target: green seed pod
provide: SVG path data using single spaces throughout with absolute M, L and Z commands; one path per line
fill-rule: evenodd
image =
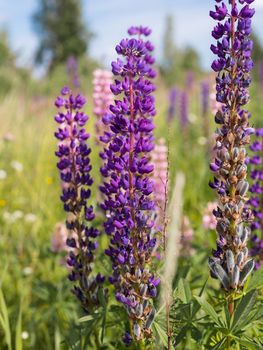
M 214 274 L 220 281 L 225 289 L 228 290 L 230 285 L 229 277 L 228 276 L 226 272 L 222 267 L 222 266 L 212 260 L 209 260 L 209 266 L 211 270 Z
M 134 323 L 133 330 L 134 334 L 137 339 L 139 339 L 141 334 L 141 330 L 140 326 L 136 323 Z
M 226 253 L 226 257 L 228 272 L 231 273 L 233 271 L 235 264 L 233 252 L 231 250 L 227 250 Z
M 156 312 L 154 308 L 153 308 L 150 313 L 146 322 L 145 327 L 147 329 L 149 329 L 151 326 L 155 316 Z
M 242 264 L 244 259 L 244 255 L 243 252 L 239 252 L 241 253 L 238 253 L 236 260 L 237 261 L 237 265 L 240 267 Z
M 239 283 L 240 271 L 238 266 L 236 265 L 235 265 L 232 276 L 231 281 L 231 287 L 233 288 L 237 288 L 237 287 Z
M 247 278 L 254 268 L 254 260 L 250 259 L 252 260 L 247 261 L 242 270 L 240 274 L 240 285 L 243 285 Z

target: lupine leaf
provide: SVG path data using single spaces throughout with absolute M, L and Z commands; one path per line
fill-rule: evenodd
M 184 339 L 188 329 L 190 328 L 188 326 L 184 326 L 180 331 L 176 337 L 176 343 L 177 345 Z
M 233 316 L 233 320 L 231 328 L 233 330 L 240 329 L 240 327 L 244 326 L 244 320 L 246 325 L 246 320 L 256 301 L 257 296 L 257 292 L 256 290 L 252 290 L 243 297 L 238 304 Z
M 221 350 L 223 345 L 225 344 L 226 340 L 226 338 L 223 338 L 221 341 L 214 346 L 213 347 L 212 349 L 215 350 Z
M 234 340 L 235 338 L 238 343 L 246 347 L 247 349 L 252 350 L 262 350 L 262 345 L 260 345 L 256 343 L 255 344 L 252 340 L 244 339 L 241 338 L 240 340 L 238 337 L 234 337 L 233 335 Z
M 186 280 L 180 279 L 179 283 L 178 284 L 178 291 L 177 295 L 180 300 L 184 303 L 186 304 L 190 302 L 192 297 L 190 288 L 189 284 Z
M 165 329 L 162 328 L 158 323 L 154 321 L 152 325 L 152 328 L 153 330 L 156 334 L 160 340 L 163 345 L 163 346 L 167 347 L 168 345 L 168 339 Z
M 247 290 L 249 291 L 253 289 L 258 289 L 262 287 L 263 287 L 263 266 L 255 272 L 254 273 L 251 278 L 249 283 L 248 288 Z
M 213 321 L 219 326 L 220 326 L 221 328 L 222 324 L 217 313 L 213 307 L 212 305 L 202 298 L 195 296 L 196 299 L 206 313 L 206 314 L 210 316 Z

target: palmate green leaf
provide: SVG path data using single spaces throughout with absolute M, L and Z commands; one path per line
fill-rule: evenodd
M 219 318 L 218 314 L 217 313 L 213 307 L 212 305 L 202 298 L 197 296 L 195 296 L 195 298 L 201 306 L 206 313 L 206 314 L 210 316 L 213 321 L 220 327 L 224 326 L 223 325 Z
M 179 284 L 178 282 L 177 296 L 182 302 L 186 304 L 190 302 L 192 298 L 191 290 L 189 285 L 188 281 L 184 280 L 185 279 L 180 279 Z
M 258 294 L 256 290 L 252 290 L 243 297 L 238 304 L 235 310 L 232 321 L 231 328 L 232 332 L 234 330 L 236 331 L 243 328 L 242 327 L 246 324 L 249 314 L 251 311 L 255 303 L 256 303 L 257 295 Z
M 168 346 L 168 338 L 166 332 L 166 330 L 162 327 L 155 321 L 154 321 L 152 325 L 152 329 L 155 334 L 160 340 L 163 346 L 166 347 Z
M 251 278 L 249 282 L 249 284 L 247 288 L 247 291 L 250 291 L 254 289 L 258 289 L 263 287 L 263 266 L 261 266 L 261 268 L 254 272 L 254 273 Z
M 189 326 L 187 325 L 183 327 L 182 327 L 180 331 L 176 337 L 175 340 L 176 345 L 180 344 L 181 341 L 185 338 L 187 331 L 189 328 Z
M 252 350 L 262 350 L 263 348 L 263 344 L 261 345 L 256 343 L 249 339 L 244 339 L 233 336 L 233 337 L 236 341 L 237 342 L 241 345 L 246 347 L 247 349 Z
M 226 343 L 226 338 L 222 338 L 219 343 L 215 344 L 212 348 L 214 350 L 222 350 L 222 346 Z
M 88 315 L 84 316 L 78 319 L 78 323 L 89 322 L 98 320 L 101 316 L 101 314 L 99 313 L 94 313 L 96 314 Z

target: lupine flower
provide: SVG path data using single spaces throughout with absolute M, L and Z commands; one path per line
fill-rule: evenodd
M 96 140 L 98 144 L 101 137 L 107 129 L 103 122 L 103 118 L 107 119 L 109 112 L 109 107 L 113 102 L 113 94 L 111 91 L 110 86 L 113 82 L 112 77 L 113 76 L 111 72 L 106 70 L 96 69 L 93 73 L 93 103 L 94 107 L 93 112 L 97 118 L 95 126 L 96 128 Z
M 255 259 L 256 263 L 255 267 L 259 268 L 262 263 L 263 265 L 263 238 L 262 234 L 263 230 L 263 205 L 262 201 L 263 189 L 263 171 L 262 166 L 263 144 L 263 129 L 257 129 L 255 133 L 257 138 L 250 147 L 251 151 L 256 154 L 249 158 L 249 162 L 252 168 L 250 174 L 250 176 L 253 182 L 250 188 L 250 192 L 252 193 L 252 196 L 248 202 L 253 213 L 254 219 L 250 226 L 252 231 L 254 234 L 251 239 L 252 247 L 250 253 Z
M 184 216 L 183 217 L 181 227 L 181 237 L 180 244 L 181 256 L 187 257 L 192 255 L 194 251 L 192 247 L 192 243 L 193 237 L 194 232 L 191 226 L 191 224 L 188 217 Z
M 202 223 L 203 227 L 207 230 L 215 230 L 216 228 L 217 222 L 216 218 L 213 213 L 217 208 L 217 202 L 208 202 L 203 214 Z
M 218 235 L 217 247 L 209 261 L 212 276 L 220 280 L 222 287 L 229 293 L 236 290 L 240 291 L 246 279 L 254 267 L 254 261 L 248 257 L 247 241 L 250 234 L 248 223 L 252 218 L 251 211 L 245 207 L 249 185 L 247 181 L 246 150 L 244 146 L 250 143 L 250 135 L 253 131 L 249 126 L 248 119 L 250 115 L 244 108 L 249 100 L 248 88 L 251 82 L 250 74 L 253 64 L 251 57 L 251 52 L 253 44 L 249 37 L 251 33 L 251 19 L 255 11 L 250 6 L 248 0 L 244 6 L 244 0 L 232 0 L 229 7 L 223 2 L 217 3 L 215 10 L 210 12 L 210 16 L 218 22 L 211 34 L 217 40 L 217 44 L 211 46 L 212 52 L 219 57 L 213 61 L 212 68 L 217 74 L 216 82 L 217 100 L 224 106 L 215 114 L 215 121 L 220 127 L 217 132 L 214 161 L 209 165 L 215 175 L 214 180 L 209 185 L 216 190 L 219 196 L 218 208 L 214 212 L 217 222 L 216 230 Z M 233 304 L 231 299 L 228 306 L 231 315 L 233 312 Z
M 223 104 L 222 103 L 217 101 L 216 85 L 215 87 L 214 85 L 213 90 L 210 94 L 210 99 L 211 111 L 214 116 L 223 106 Z
M 189 120 L 189 106 L 188 95 L 186 91 L 182 91 L 180 95 L 180 121 L 183 132 L 184 131 L 186 130 Z
M 210 90 L 209 86 L 209 82 L 206 80 L 201 83 L 201 112 L 203 128 L 204 136 L 206 140 L 207 148 L 207 152 L 209 156 L 211 155 L 212 143 L 210 129 L 210 105 L 209 90 Z
M 194 76 L 194 75 L 193 71 L 188 71 L 186 75 L 186 80 L 185 84 L 186 86 L 186 90 L 189 91 L 193 88 Z
M 7 142 L 11 142 L 15 140 L 15 136 L 10 132 L 8 132 L 3 135 L 3 140 Z
M 55 226 L 53 234 L 51 238 L 51 250 L 56 253 L 63 252 L 68 250 L 67 241 L 68 236 L 68 232 L 66 227 L 65 224 L 61 223 L 57 223 Z
M 151 335 L 150 327 L 153 321 L 155 312 L 151 300 L 156 297 L 159 281 L 150 269 L 151 265 L 152 252 L 156 245 L 156 239 L 153 234 L 155 201 L 150 197 L 153 190 L 153 183 L 150 176 L 153 170 L 153 166 L 150 162 L 150 152 L 154 149 L 153 138 L 153 118 L 156 113 L 152 93 L 155 89 L 151 81 L 156 74 L 152 67 L 154 60 L 151 54 L 154 48 L 150 42 L 142 39 L 143 36 L 148 36 L 151 32 L 147 27 L 132 27 L 127 31 L 131 35 L 138 35 L 139 39 L 131 38 L 122 40 L 116 47 L 117 53 L 122 57 L 112 63 L 112 71 L 116 78 L 111 90 L 116 96 L 121 95 L 119 100 L 110 106 L 111 114 L 104 122 L 109 125 L 109 129 L 100 140 L 105 143 L 105 148 L 101 155 L 104 162 L 100 173 L 106 178 L 101 190 L 106 198 L 101 207 L 106 211 L 107 220 L 105 224 L 105 231 L 111 238 L 109 247 L 105 252 L 111 258 L 113 271 L 110 281 L 115 287 L 117 300 L 125 306 L 131 321 L 133 338 L 140 340 Z
M 67 245 L 71 248 L 67 262 L 71 270 L 69 279 L 74 282 L 74 287 L 73 292 L 80 301 L 85 311 L 89 313 L 92 312 L 93 308 L 99 305 L 98 290 L 104 278 L 99 274 L 95 277 L 91 277 L 92 265 L 94 258 L 94 252 L 97 247 L 97 242 L 93 240 L 99 235 L 99 231 L 88 224 L 94 219 L 93 207 L 88 205 L 88 200 L 90 197 L 90 187 L 93 181 L 90 174 L 91 168 L 89 155 L 91 151 L 87 144 L 89 137 L 84 127 L 89 117 L 81 110 L 86 102 L 85 98 L 79 94 L 74 97 L 69 88 L 65 87 L 61 90 L 61 96 L 57 97 L 55 104 L 58 110 L 55 120 L 59 125 L 58 129 L 55 133 L 56 138 L 60 141 L 56 154 L 59 159 L 57 166 L 60 172 L 61 180 L 68 185 L 63 187 L 62 192 L 61 199 L 64 205 L 64 209 L 70 217 L 66 223 L 67 227 L 72 233 L 67 240 Z
M 201 84 L 201 112 L 202 116 L 207 116 L 210 111 L 209 106 L 209 83 L 207 81 L 203 81 Z
M 162 138 L 156 144 L 152 154 L 152 159 L 154 166 L 153 176 L 154 192 L 154 200 L 155 200 L 158 223 L 160 224 L 163 222 L 165 206 L 166 199 L 167 185 L 167 175 L 168 165 L 167 158 L 168 150 L 164 139 Z
M 169 105 L 167 115 L 167 121 L 169 122 L 173 122 L 171 121 L 175 118 L 176 112 L 176 105 L 177 101 L 178 93 L 177 89 L 175 87 L 171 89 L 169 93 Z
M 70 85 L 76 89 L 77 89 L 80 87 L 80 83 L 78 71 L 78 64 L 77 59 L 73 56 L 69 56 L 66 63 L 67 72 L 69 79 Z

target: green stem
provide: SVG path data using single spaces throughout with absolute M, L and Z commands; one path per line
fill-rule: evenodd
M 144 340 L 143 339 L 139 341 L 138 344 L 140 350 L 146 350 L 146 346 Z

